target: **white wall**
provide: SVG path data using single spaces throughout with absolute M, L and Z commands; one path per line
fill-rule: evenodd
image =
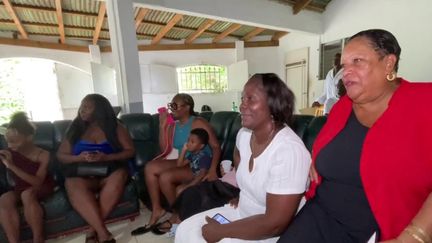
M 76 115 L 81 101 L 84 96 L 90 93 L 93 93 L 94 91 L 92 79 L 90 73 L 86 73 L 79 70 L 70 66 L 57 63 L 55 66 L 56 70 L 57 80 L 61 105 L 64 119 L 73 119 Z
M 214 49 L 212 50 L 189 50 L 167 51 L 147 51 L 139 53 L 139 62 L 142 67 L 151 64 L 170 66 L 175 68 L 190 65 L 208 64 L 229 66 L 235 62 L 235 49 Z M 244 48 L 245 59 L 249 62 L 249 75 L 260 72 L 273 72 L 278 74 L 282 78 L 284 77 L 283 72 L 283 55 L 280 51 L 280 47 L 265 47 L 261 48 Z M 196 104 L 196 112 L 205 104 L 210 106 L 214 111 L 227 110 L 231 109 L 233 100 L 238 105 L 241 93 L 237 92 L 227 92 L 223 94 L 192 94 Z M 169 102 L 175 93 L 153 94 L 146 94 L 143 91 L 143 97 L 144 111 L 150 113 L 155 113 L 157 108 Z M 105 65 L 112 66 L 111 53 L 102 53 L 102 61 Z M 147 87 L 146 83 L 149 75 L 142 75 L 142 87 Z
M 280 52 L 284 55 L 288 52 L 307 47 L 309 47 L 309 56 L 308 75 L 309 81 L 308 79 L 309 87 L 308 86 L 309 93 L 309 104 L 313 100 L 320 95 L 323 89 L 323 81 L 318 81 L 319 67 L 319 36 L 317 35 L 300 33 L 298 32 L 293 32 L 280 39 Z M 285 63 L 283 62 L 283 77 L 285 76 L 285 72 L 284 68 Z
M 73 66 L 86 72 L 90 73 L 90 55 L 89 53 L 58 50 L 18 46 L 4 45 L 0 45 L 0 58 L 24 57 L 41 58 L 49 59 L 55 61 Z
M 377 1 L 365 0 L 332 0 L 324 13 L 324 33 L 322 37 L 322 42 L 327 42 L 338 39 L 348 37 L 362 30 L 373 28 L 380 28 L 385 29 L 393 33 L 397 39 L 402 49 L 398 75 L 413 81 L 432 81 L 432 73 L 430 71 L 432 56 L 432 33 L 429 28 L 432 14 L 432 1 L 428 0 L 417 0 L 413 1 L 399 0 L 381 0 Z

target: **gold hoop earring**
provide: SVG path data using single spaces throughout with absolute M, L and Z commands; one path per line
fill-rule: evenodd
M 390 82 L 394 81 L 396 78 L 396 73 L 394 72 L 392 72 L 386 75 L 386 77 L 387 81 Z

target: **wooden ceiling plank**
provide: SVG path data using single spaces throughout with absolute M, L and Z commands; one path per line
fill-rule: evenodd
M 312 0 L 300 0 L 298 1 L 297 1 L 295 5 L 293 7 L 293 14 L 295 15 L 297 14 L 303 9 L 310 3 L 311 3 Z
M 168 44 L 146 45 L 139 45 L 138 48 L 139 51 L 148 51 L 171 50 L 188 50 L 211 49 L 231 49 L 235 48 L 235 43 L 206 43 L 184 44 Z M 280 42 L 276 41 L 254 41 L 250 42 L 245 42 L 245 47 L 248 48 L 261 47 L 278 46 Z M 101 52 L 111 52 L 111 46 L 101 46 Z
M 39 7 L 27 5 L 17 4 L 15 4 L 14 7 L 16 9 L 24 10 L 41 11 L 49 13 L 53 13 L 56 12 L 56 9 L 44 7 Z M 99 14 L 90 13 L 86 13 L 68 10 L 63 9 L 63 12 L 62 10 L 63 15 L 72 15 L 86 17 L 97 18 Z M 146 24 L 158 26 L 162 27 L 166 25 L 165 24 L 152 21 L 148 21 L 144 20 L 139 24 Z M 186 31 L 196 31 L 196 29 L 194 28 L 182 26 L 174 26 L 173 29 L 181 30 Z M 213 35 L 218 35 L 221 33 L 214 31 L 212 31 L 207 29 L 203 32 L 205 33 Z M 227 35 L 241 40 L 242 36 L 231 34 Z M 0 6 L 3 5 L 2 1 L 1 3 L 0 1 Z
M 89 52 L 89 50 L 87 46 L 81 46 L 65 44 L 61 44 L 48 42 L 36 41 L 30 40 L 16 39 L 4 38 L 0 37 L 0 44 L 22 46 L 41 48 L 51 49 L 62 50 L 78 52 Z
M 215 43 L 219 42 L 220 41 L 230 34 L 231 33 L 235 31 L 241 27 L 243 25 L 234 23 L 232 25 L 220 34 L 213 39 L 212 42 Z
M 139 12 L 135 20 L 135 27 L 137 30 L 140 24 L 141 24 L 149 10 L 148 8 L 140 8 Z
M 248 41 L 252 38 L 259 34 L 265 30 L 264 28 L 256 27 L 254 30 L 250 31 L 247 35 L 242 38 L 242 40 L 246 42 L 247 41 Z
M 281 38 L 289 33 L 289 32 L 282 31 L 278 31 L 276 32 L 275 32 L 271 39 L 271 41 L 277 41 Z
M 165 27 L 161 29 L 158 33 L 153 39 L 151 42 L 152 45 L 154 45 L 160 42 L 160 41 L 166 33 L 172 29 L 176 23 L 178 23 L 183 17 L 183 15 L 181 14 L 175 14 L 175 16 L 169 21 Z
M 96 23 L 95 30 L 93 38 L 93 44 L 96 45 L 98 40 L 103 23 L 105 16 L 104 18 L 106 11 L 106 6 L 105 2 L 100 2 L 99 9 L 99 11 Z
M 188 36 L 186 40 L 185 39 L 185 44 L 190 44 L 197 38 L 206 30 L 213 25 L 216 21 L 217 20 L 207 19 L 199 26 L 199 27 L 195 32 Z
M 62 12 L 61 0 L 55 0 L 56 11 L 57 17 L 58 25 L 60 36 L 60 40 L 62 44 L 65 44 L 65 32 L 63 19 Z
M 14 22 L 21 35 L 24 39 L 28 39 L 28 35 L 24 28 L 23 27 L 20 20 L 16 14 L 16 13 L 10 1 L 11 0 L 3 0 L 3 2 L 7 11 Z

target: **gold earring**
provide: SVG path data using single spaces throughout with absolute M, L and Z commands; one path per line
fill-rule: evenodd
M 386 78 L 388 82 L 391 82 L 395 80 L 396 78 L 396 74 L 393 70 L 392 72 L 386 75 Z

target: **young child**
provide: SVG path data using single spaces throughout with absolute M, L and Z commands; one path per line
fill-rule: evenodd
M 177 166 L 182 167 L 189 163 L 194 178 L 190 181 L 179 185 L 176 189 L 176 194 L 178 195 L 185 189 L 191 186 L 199 183 L 206 174 L 210 167 L 212 158 L 209 154 L 204 151 L 204 147 L 208 144 L 209 136 L 206 130 L 198 128 L 191 130 L 187 143 L 185 143 L 177 161 Z

